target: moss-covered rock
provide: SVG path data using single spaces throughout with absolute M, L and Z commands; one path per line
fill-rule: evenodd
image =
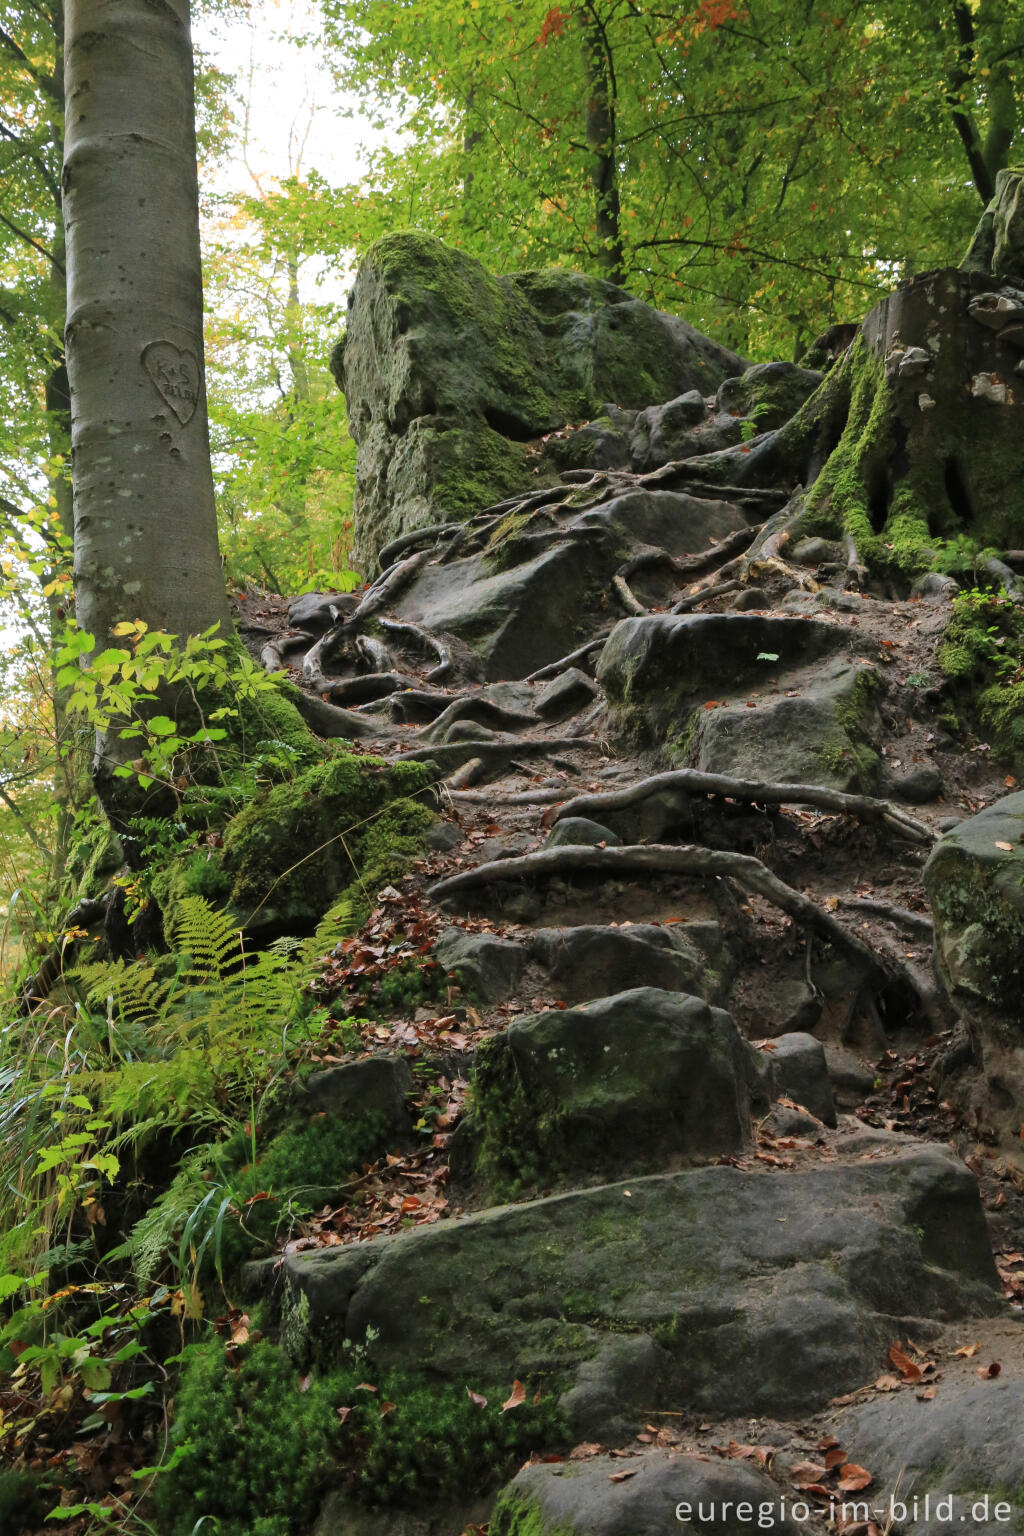
M 537 483 L 523 445 L 556 429 L 598 417 L 607 401 L 636 409 L 697 388 L 712 394 L 726 376 L 743 371 L 744 362 L 676 317 L 653 310 L 601 279 L 558 270 L 494 277 L 476 260 L 420 232 L 391 234 L 375 244 L 364 258 L 353 289 L 348 327 L 331 360 L 335 376 L 346 395 L 351 429 L 358 445 L 355 516 L 356 556 L 368 565 L 382 544 L 411 527 L 470 514 L 519 486 Z
M 872 668 L 849 660 L 850 632 L 818 619 L 733 613 L 706 615 L 658 615 L 620 621 L 600 655 L 597 672 L 619 724 L 668 762 L 743 777 L 871 790 L 878 778 L 877 721 L 874 699 L 880 684 Z
M 368 908 L 381 886 L 399 877 L 423 848 L 423 834 L 435 819 L 431 786 L 433 771 L 429 765 L 399 762 L 386 767 L 373 758 L 338 755 L 265 792 L 230 821 L 224 836 L 222 868 L 231 880 L 230 899 L 236 910 L 249 916 L 249 928 L 309 927 L 346 891 L 351 897 L 354 909 Z
M 647 1373 L 643 1394 L 613 1407 L 651 1410 L 685 1401 L 694 1412 L 745 1415 L 811 1407 L 864 1382 L 899 1328 L 894 1319 L 990 1314 L 1001 1306 L 982 1207 L 973 1175 L 945 1149 L 913 1144 L 884 1160 L 819 1165 L 778 1177 L 721 1166 L 646 1177 L 486 1211 L 357 1245 L 289 1255 L 284 1262 L 286 1287 L 306 1308 L 303 1348 L 328 1360 L 337 1358 L 344 1339 L 367 1348 L 367 1365 L 382 1373 L 414 1358 L 440 1382 L 537 1378 L 566 1385 L 566 1402 L 612 1339 L 648 1337 L 658 1348 L 658 1369 Z M 588 1410 L 587 1436 L 602 1439 L 601 1425 Z
M 852 535 L 862 561 L 875 569 L 913 575 L 929 569 L 963 569 L 982 547 L 1018 545 L 1024 535 L 1024 407 L 1015 372 L 1020 353 L 1002 343 L 998 333 L 972 317 L 972 300 L 999 287 L 995 279 L 947 269 L 915 280 L 881 302 L 865 320 L 858 339 L 828 383 L 849 390 L 848 414 L 841 435 L 808 496 L 808 530 Z
M 612 1177 L 664 1165 L 667 1158 L 705 1159 L 738 1151 L 749 1136 L 751 1099 L 768 1101 L 759 1080 L 764 1061 L 743 1040 L 730 1015 L 693 996 L 641 987 L 569 1010 L 552 1010 L 514 1022 L 505 1033 L 483 1043 L 477 1055 L 473 1077 L 473 1126 L 478 1176 L 494 1199 L 600 1177 Z
M 925 867 L 925 883 L 935 922 L 935 955 L 941 973 L 953 996 L 1007 1042 L 1024 1043 L 1024 792 L 1007 796 L 941 837 Z

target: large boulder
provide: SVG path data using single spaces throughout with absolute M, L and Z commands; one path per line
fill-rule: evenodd
M 934 847 L 925 869 L 925 885 L 935 921 L 935 952 L 938 968 L 955 1002 L 1009 1044 L 1024 1044 L 1024 791 L 1008 795 L 945 834 Z
M 870 1496 L 873 1507 L 894 1512 L 906 1536 L 945 1536 L 950 1530 L 969 1530 L 973 1536 L 1023 1536 L 1024 1515 L 1018 1491 L 1024 1486 L 1024 1382 L 1005 1378 L 997 1380 L 970 1380 L 941 1384 L 935 1400 L 923 1404 L 912 1391 L 892 1394 L 842 1413 L 835 1427 L 852 1458 L 875 1474 Z
M 420 232 L 389 234 L 372 246 L 361 264 L 351 296 L 348 330 L 333 354 L 332 367 L 347 400 L 351 431 L 358 445 L 355 526 L 357 558 L 367 564 L 385 542 L 413 527 L 468 515 L 523 484 L 536 484 L 524 445 L 566 424 L 597 417 L 606 401 L 638 409 L 695 390 L 712 395 L 727 376 L 743 372 L 743 361 L 675 316 L 656 311 L 604 280 L 555 269 L 495 277 L 474 259 Z
M 902 1332 L 920 1340 L 941 1320 L 994 1313 L 1001 1305 L 976 1180 L 948 1150 L 911 1142 L 890 1155 L 778 1174 L 718 1166 L 636 1179 L 486 1211 L 354 1245 L 289 1255 L 284 1261 L 286 1337 L 297 1354 L 329 1361 L 349 1342 L 366 1348 L 367 1372 L 403 1369 L 415 1358 L 439 1381 L 502 1384 L 517 1378 L 564 1391 L 573 1431 L 595 1436 L 613 1417 L 685 1404 L 692 1413 L 749 1415 L 811 1409 L 877 1375 L 892 1339 Z M 604 1371 L 611 1384 L 602 1396 L 593 1378 Z
M 513 1022 L 506 1031 L 479 1046 L 474 1071 L 474 1136 L 480 1177 L 494 1195 L 509 1194 L 664 1166 L 667 1159 L 701 1160 L 739 1151 L 749 1137 L 751 1101 L 766 1105 L 766 1062 L 742 1037 L 729 1014 L 695 997 L 646 985 L 569 1010 L 554 1009 Z
M 806 1527 L 792 1516 L 778 1486 L 763 1471 L 735 1460 L 720 1462 L 666 1451 L 653 1451 L 636 1461 L 620 1461 L 602 1455 L 576 1462 L 527 1465 L 500 1495 L 489 1528 L 491 1536 L 597 1536 L 662 1536 L 674 1529 L 728 1536 L 748 1536 L 752 1530 L 770 1529 L 784 1536 L 801 1536 Z
M 616 626 L 601 653 L 596 672 L 620 725 L 657 750 L 669 762 L 742 777 L 871 789 L 880 758 L 871 743 L 878 730 L 873 698 L 879 684 L 874 670 L 850 658 L 855 642 L 848 629 L 822 619 L 734 613 L 691 615 L 660 614 L 623 620 Z

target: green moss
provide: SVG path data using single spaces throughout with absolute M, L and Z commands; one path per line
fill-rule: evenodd
M 565 1430 L 553 1401 L 526 1402 L 513 1413 L 501 1413 L 502 1389 L 480 1391 L 489 1400 L 483 1409 L 461 1387 L 439 1387 L 418 1379 L 393 1375 L 374 1379 L 375 1394 L 360 1388 L 367 1367 L 360 1363 L 324 1376 L 301 1379 L 284 1352 L 266 1341 L 250 1346 L 232 1369 L 219 1342 L 189 1349 L 177 1394 L 172 1440 L 180 1459 L 158 1483 L 154 1502 L 160 1536 L 190 1536 L 201 1517 L 219 1521 L 220 1536 L 292 1536 L 308 1530 L 327 1488 L 343 1489 L 355 1503 L 419 1508 L 424 1502 L 484 1493 L 505 1477 L 531 1449 L 564 1443 Z
M 882 686 L 876 672 L 862 669 L 856 676 L 851 693 L 836 705 L 836 719 L 846 738 L 846 745 L 842 749 L 843 757 L 853 761 L 859 788 L 864 793 L 871 793 L 877 786 L 881 765 L 880 755 L 870 743 L 870 725 L 875 713 L 877 697 Z
M 574 1527 L 561 1525 L 554 1526 L 549 1523 L 538 1504 L 513 1488 L 507 1488 L 499 1495 L 489 1526 L 490 1536 L 573 1536 Z
M 1018 541 L 1024 526 L 1024 476 L 1008 450 L 1000 414 L 939 405 L 925 422 L 917 403 L 917 387 L 886 373 L 883 363 L 860 336 L 827 381 L 782 434 L 797 434 L 823 416 L 835 416 L 827 408 L 828 397 L 849 402 L 842 434 L 807 497 L 806 531 L 832 537 L 851 535 L 862 562 L 877 575 L 906 579 L 931 570 L 957 574 L 972 570 L 986 545 Z M 945 361 L 940 355 L 934 389 L 943 400 L 959 398 L 958 381 L 944 377 Z M 962 493 L 950 492 L 958 477 L 963 481 Z
M 959 593 L 954 600 L 951 617 L 936 654 L 940 668 L 952 684 L 958 705 L 992 733 L 997 750 L 1008 759 L 1016 771 L 1024 771 L 1024 615 L 1008 596 L 972 589 Z
M 339 755 L 266 792 L 232 819 L 224 835 L 223 863 L 232 880 L 231 901 L 241 911 L 260 908 L 262 922 L 312 922 L 350 886 L 368 908 L 381 886 L 399 877 L 421 850 L 423 834 L 435 817 L 426 800 L 402 798 L 410 795 L 425 796 L 435 774 L 431 766 L 403 761 L 385 767 L 373 758 Z

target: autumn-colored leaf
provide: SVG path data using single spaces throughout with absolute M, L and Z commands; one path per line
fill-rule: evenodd
M 569 1461 L 576 1461 L 586 1459 L 594 1456 L 600 1453 L 602 1449 L 600 1443 L 583 1442 L 573 1448 L 569 1454 Z
M 844 1492 L 855 1492 L 863 1489 L 870 1485 L 873 1480 L 873 1476 L 867 1469 L 854 1463 L 846 1463 L 840 1469 L 839 1489 Z
M 920 1367 L 913 1362 L 898 1342 L 891 1346 L 889 1353 L 889 1358 L 900 1373 L 904 1384 L 914 1384 L 920 1380 L 923 1373 Z
M 381 1418 L 392 1412 L 396 1407 L 395 1403 L 386 1400 L 381 1402 L 380 1407 L 380 1414 Z
M 353 1411 L 352 1406 L 341 1406 L 336 1411 L 337 1415 L 341 1424 L 344 1424 Z
M 820 1482 L 827 1476 L 827 1470 L 824 1465 L 807 1461 L 795 1463 L 791 1469 L 791 1476 L 796 1480 L 807 1482 Z
M 844 1463 L 845 1459 L 845 1453 L 841 1446 L 837 1446 L 830 1449 L 825 1456 L 825 1465 L 827 1470 L 830 1471 Z
M 374 1393 L 378 1390 L 376 1386 L 364 1382 L 357 1384 L 356 1390 L 365 1390 Z
M 525 1400 L 526 1393 L 524 1385 L 519 1380 L 515 1380 L 512 1391 L 509 1397 L 502 1405 L 502 1412 L 506 1412 L 521 1406 Z
M 473 1391 L 467 1385 L 466 1390 L 468 1398 L 479 1408 L 483 1409 L 487 1407 L 488 1399 L 485 1397 Z
M 976 1342 L 970 1345 L 966 1345 L 952 1352 L 952 1357 L 967 1358 L 971 1358 L 980 1350 L 980 1343 Z
M 899 1378 L 891 1374 L 886 1374 L 876 1379 L 874 1385 L 877 1390 L 885 1392 L 898 1391 L 902 1385 Z
M 926 1388 L 922 1391 L 916 1394 L 918 1401 L 931 1401 L 937 1396 L 937 1387 L 933 1385 Z
M 1003 851 L 1010 852 L 1014 851 L 1012 843 L 996 839 L 993 845 Z
M 620 1483 L 630 1478 L 634 1477 L 639 1469 L 634 1468 L 632 1469 L 626 1469 L 609 1475 L 609 1480 L 615 1483 Z
M 997 1378 L 1001 1373 L 1001 1363 L 994 1361 L 987 1366 L 978 1368 L 976 1373 L 979 1378 L 983 1380 Z

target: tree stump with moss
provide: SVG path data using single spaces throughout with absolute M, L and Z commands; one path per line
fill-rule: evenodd
M 930 570 L 971 570 L 999 551 L 1024 544 L 1024 172 L 1000 172 L 996 197 L 987 209 L 962 266 L 923 274 L 900 287 L 869 312 L 854 340 L 818 390 L 786 425 L 749 446 L 690 462 L 688 469 L 745 484 L 808 486 L 798 521 L 791 529 L 845 538 L 850 570 L 898 580 Z

